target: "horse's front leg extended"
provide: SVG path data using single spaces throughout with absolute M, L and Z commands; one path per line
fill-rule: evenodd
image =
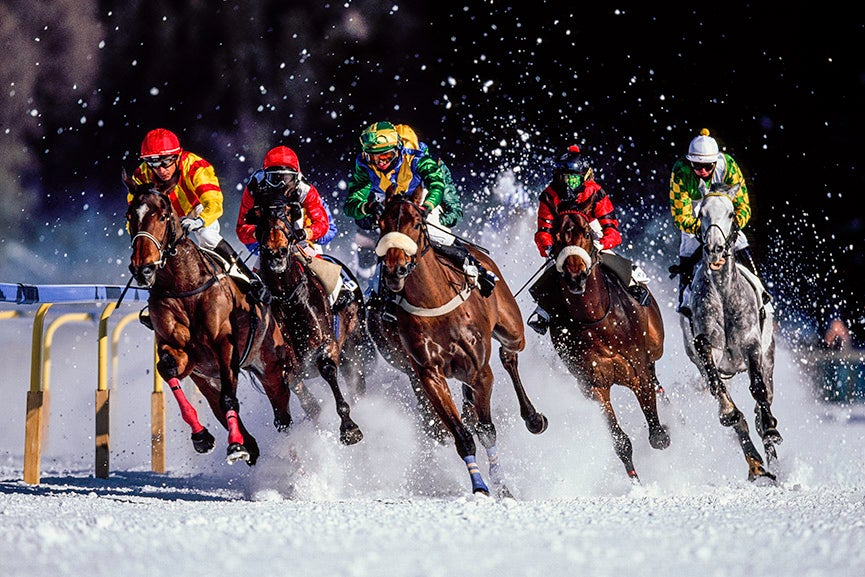
M 713 357 L 711 344 L 705 334 L 694 337 L 694 346 L 701 360 L 708 382 L 710 392 L 719 402 L 719 416 L 722 426 L 729 427 L 734 425 L 742 418 L 742 414 L 734 404 L 724 383 L 721 378 Z
M 513 350 L 509 350 L 502 346 L 499 350 L 499 356 L 502 363 L 512 382 L 519 404 L 521 417 L 524 421 L 528 430 L 534 434 L 541 434 L 548 428 L 548 420 L 546 416 L 536 410 L 528 396 L 522 383 L 518 368 L 518 356 L 517 352 Z
M 350 412 L 350 408 L 343 395 L 339 387 L 337 379 L 337 365 L 333 359 L 326 355 L 322 355 L 317 360 L 317 365 L 318 371 L 331 388 L 336 404 L 337 413 L 341 420 L 340 431 L 340 441 L 346 445 L 352 445 L 362 440 L 363 435 L 357 424 L 351 419 Z
M 163 343 L 159 348 L 157 370 L 162 378 L 168 385 L 178 405 L 183 420 L 190 426 L 193 445 L 196 452 L 204 454 L 213 451 L 215 444 L 215 438 L 200 421 L 196 410 L 188 400 L 182 388 L 179 376 L 186 371 L 188 363 L 188 356 L 181 350 L 177 350 Z
M 660 423 L 657 405 L 657 380 L 654 374 L 653 366 L 649 365 L 643 370 L 647 373 L 642 379 L 638 376 L 635 380 L 634 391 L 649 428 L 649 438 L 651 446 L 656 449 L 667 449 L 670 444 L 670 439 L 668 428 Z

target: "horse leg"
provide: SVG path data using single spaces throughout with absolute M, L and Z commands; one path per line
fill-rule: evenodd
M 232 464 L 239 460 L 243 460 L 250 466 L 254 465 L 260 454 L 257 442 L 244 426 L 239 415 L 239 402 L 236 395 L 238 374 L 237 357 L 237 350 L 228 337 L 220 338 L 215 344 L 214 351 L 220 363 L 219 370 L 220 374 L 218 403 L 212 405 L 217 416 L 228 432 L 228 446 L 226 456 L 227 463 Z
M 713 357 L 711 345 L 706 335 L 698 335 L 694 340 L 694 347 L 702 363 L 703 371 L 706 376 L 710 392 L 719 402 L 719 419 L 722 426 L 729 427 L 733 426 L 742 418 L 742 414 L 733 402 L 725 385 L 721 378 Z
M 341 392 L 337 379 L 337 368 L 336 364 L 332 358 L 326 355 L 321 355 L 317 360 L 317 365 L 318 371 L 331 388 L 336 404 L 337 413 L 341 420 L 340 429 L 340 441 L 346 445 L 352 445 L 362 440 L 363 435 L 357 424 L 353 422 L 350 416 L 350 409 Z
M 488 363 L 482 370 L 478 372 L 472 387 L 464 386 L 464 390 L 469 390 L 477 404 L 473 406 L 477 420 L 475 431 L 481 444 L 485 447 L 489 467 L 489 474 L 496 496 L 500 498 L 513 498 L 512 494 L 506 485 L 497 450 L 497 440 L 496 429 L 492 421 L 491 408 L 491 396 L 494 378 L 491 368 Z
M 178 357 L 182 358 L 184 370 L 188 361 L 188 356 L 182 351 L 176 350 L 166 345 L 161 345 L 156 369 L 162 378 L 166 381 L 179 407 L 182 418 L 190 427 L 192 432 L 191 439 L 196 452 L 203 454 L 213 451 L 215 446 L 215 437 L 200 423 L 196 409 L 188 401 L 182 389 L 178 375 L 182 373 Z
M 307 387 L 303 381 L 299 379 L 295 379 L 293 383 L 288 386 L 296 395 L 305 413 L 312 419 L 317 419 L 321 412 L 321 407 L 317 399 Z
M 637 474 L 633 463 L 632 456 L 633 451 L 631 442 L 628 436 L 620 426 L 617 421 L 610 399 L 610 389 L 606 387 L 597 387 L 593 386 L 590 391 L 591 397 L 601 405 L 606 422 L 612 438 L 615 452 L 622 462 L 629 477 L 635 483 L 639 483 L 639 478 Z
M 475 404 L 474 390 L 469 386 L 463 383 L 462 387 L 463 399 L 463 405 L 461 414 L 461 418 L 464 425 L 469 431 L 474 433 L 477 432 L 478 422 L 478 415 Z
M 669 447 L 670 443 L 670 438 L 668 428 L 660 423 L 657 405 L 656 384 L 657 382 L 652 365 L 646 368 L 650 375 L 641 378 L 637 377 L 634 391 L 649 428 L 649 437 L 650 445 L 656 449 L 665 449 Z
M 292 418 L 290 414 L 289 405 L 290 397 L 289 390 L 284 381 L 283 375 L 281 370 L 274 371 L 272 367 L 278 367 L 278 363 L 266 363 L 264 374 L 255 368 L 249 368 L 249 375 L 257 380 L 265 392 L 271 404 L 274 416 L 274 425 L 277 431 L 283 432 L 288 430 L 292 422 Z
M 444 424 L 454 437 L 456 450 L 465 463 L 470 477 L 473 493 L 481 493 L 489 495 L 489 489 L 484 481 L 476 461 L 476 446 L 471 432 L 463 425 L 446 380 L 442 374 L 434 368 L 421 367 L 415 364 L 415 369 L 418 373 L 419 379 L 432 406 Z
M 506 349 L 503 345 L 499 349 L 500 360 L 511 379 L 517 396 L 520 409 L 520 414 L 525 423 L 528 430 L 534 434 L 541 434 L 548 428 L 548 420 L 545 415 L 536 411 L 525 390 L 518 369 L 518 354 L 516 350 Z
M 763 461 L 759 453 L 756 449 L 750 437 L 749 428 L 746 420 L 743 414 L 739 411 L 739 418 L 737 422 L 733 424 L 733 428 L 736 433 L 744 454 L 749 470 L 748 478 L 750 482 L 758 478 L 765 477 L 774 481 L 776 477 L 764 467 Z
M 762 439 L 768 462 L 770 466 L 777 460 L 777 451 L 775 446 L 781 443 L 783 439 L 777 429 L 777 420 L 771 412 L 771 400 L 767 383 L 763 376 L 763 367 L 758 355 L 752 355 L 749 362 L 750 392 L 755 401 L 755 424 L 758 434 Z

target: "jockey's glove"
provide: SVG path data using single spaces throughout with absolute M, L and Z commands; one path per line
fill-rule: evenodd
M 305 241 L 308 239 L 307 230 L 301 227 L 295 227 L 293 230 L 293 235 L 297 241 Z
M 204 220 L 200 217 L 184 217 L 181 221 L 181 227 L 187 235 L 195 231 L 204 227 Z
M 380 220 L 383 214 L 385 209 L 383 204 L 374 199 L 367 202 L 364 206 L 364 212 L 369 215 L 373 216 L 376 221 Z

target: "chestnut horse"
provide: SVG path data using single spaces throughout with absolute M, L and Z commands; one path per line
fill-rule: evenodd
M 484 298 L 462 271 L 434 253 L 421 204 L 424 191 L 420 186 L 410 198 L 405 195 L 388 195 L 380 223 L 381 235 L 375 251 L 382 260 L 382 289 L 397 293 L 397 319 L 391 322 L 384 321 L 378 313 L 370 321 L 370 328 L 377 333 L 376 343 L 382 345 L 382 354 L 396 366 L 412 372 L 412 387 L 417 386 L 455 442 L 457 452 L 466 464 L 474 492 L 490 494 L 476 461 L 475 433 L 487 451 L 490 478 L 499 496 L 509 496 L 498 460 L 495 428 L 492 419 L 490 403 L 494 378 L 490 363 L 492 337 L 500 343 L 499 356 L 512 381 L 519 403 L 521 416 L 530 432 L 540 435 L 548 425 L 546 417 L 534 408 L 523 386 L 518 370 L 518 353 L 525 348 L 524 326 L 519 308 L 507 284 L 501 279 L 490 297 Z M 462 419 L 450 391 L 447 378 L 461 380 L 464 400 Z M 471 249 L 484 266 L 503 277 L 496 264 L 486 255 Z
M 739 231 L 732 202 L 741 185 L 713 184 L 711 190 L 701 187 L 704 194 L 698 214 L 701 225 L 699 237 L 702 247 L 702 257 L 695 269 L 690 301 L 691 317 L 682 316 L 680 322 L 683 332 L 686 353 L 699 370 L 713 396 L 718 402 L 720 424 L 734 430 L 747 462 L 749 480 L 764 478 L 774 481 L 777 477 L 764 466 L 763 460 L 751 439 L 747 420 L 731 398 L 728 383 L 736 374 L 748 372 L 750 384 L 749 389 L 755 403 L 755 426 L 764 446 L 768 466 L 777 460 L 776 445 L 783 441 L 771 410 L 774 392 L 773 378 L 775 345 L 774 338 L 773 311 L 770 304 L 762 305 L 762 283 L 745 267 L 736 263 L 734 248 Z
M 246 219 L 255 225 L 261 260 L 260 272 L 273 297 L 273 310 L 285 338 L 291 341 L 296 358 L 288 379 L 292 382 L 319 374 L 331 388 L 341 422 L 341 441 L 346 444 L 358 443 L 363 436 L 359 427 L 350 418 L 350 408 L 339 387 L 337 368 L 348 383 L 355 399 L 362 395 L 366 388 L 366 377 L 371 371 L 375 358 L 375 348 L 366 329 L 366 313 L 361 292 L 356 282 L 351 278 L 350 299 L 345 302 L 337 301 L 338 311 L 332 307 L 322 279 L 312 269 L 325 263 L 314 261 L 317 257 L 303 253 L 294 231 L 303 232 L 292 225 L 301 210 L 299 201 L 276 188 L 262 187 L 255 193 L 255 204 Z M 342 266 L 334 262 L 327 262 L 339 273 Z
M 132 237 L 132 254 L 129 269 L 139 285 L 150 289 L 148 305 L 157 348 L 157 370 L 173 392 L 184 419 L 191 427 L 194 449 L 201 454 L 214 450 L 214 436 L 200 423 L 196 412 L 183 393 L 179 380 L 188 377 L 196 384 L 218 420 L 228 432 L 227 460 L 230 464 L 242 459 L 252 466 L 261 454 L 258 444 L 239 417 L 239 404 L 236 392 L 239 370 L 247 369 L 258 378 L 272 404 L 277 428 L 283 431 L 291 421 L 288 414 L 289 390 L 284 384 L 283 375 L 288 349 L 277 324 L 269 309 L 252 309 L 238 286 L 226 275 L 222 264 L 216 260 L 215 254 L 201 249 L 185 235 L 180 226 L 180 215 L 173 209 L 170 199 L 147 184 L 136 186 L 124 173 L 124 181 L 132 196 L 126 215 L 128 229 Z
M 626 386 L 634 392 L 649 427 L 649 440 L 652 448 L 663 449 L 669 447 L 670 439 L 666 426 L 660 424 L 656 399 L 659 386 L 654 364 L 663 354 L 664 326 L 658 305 L 653 296 L 647 306 L 640 305 L 627 291 L 614 274 L 599 265 L 599 251 L 586 213 L 574 210 L 563 210 L 556 218 L 554 239 L 560 298 L 544 305 L 550 313 L 550 334 L 553 345 L 569 371 L 577 380 L 584 394 L 600 404 L 613 440 L 615 452 L 624 465 L 628 475 L 635 482 L 640 482 L 633 463 L 631 440 L 618 423 L 610 398 L 611 387 L 615 384 Z

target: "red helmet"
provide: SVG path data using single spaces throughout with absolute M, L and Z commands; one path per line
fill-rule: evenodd
M 182 149 L 178 137 L 172 132 L 163 128 L 156 128 L 147 133 L 141 145 L 140 157 L 175 155 L 180 154 Z
M 285 146 L 277 146 L 269 151 L 264 158 L 263 163 L 263 169 L 277 166 L 286 167 L 299 172 L 299 162 L 296 153 L 291 149 Z

